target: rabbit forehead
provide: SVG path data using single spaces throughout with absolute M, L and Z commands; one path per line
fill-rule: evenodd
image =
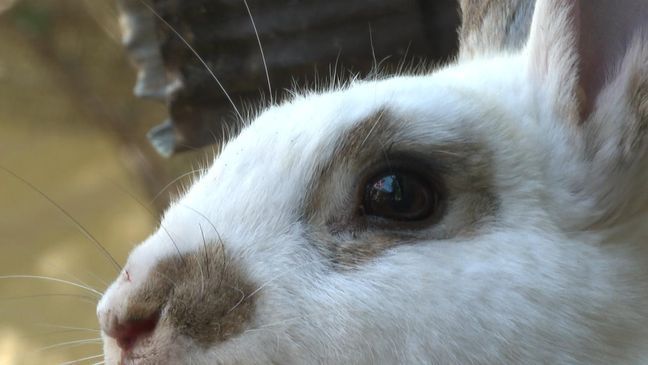
M 365 146 L 372 151 L 354 156 L 381 155 L 381 146 L 374 137 L 392 133 L 396 140 L 409 140 L 414 149 L 421 147 L 446 149 L 450 144 L 455 151 L 475 151 L 475 147 L 483 151 L 486 144 L 495 149 L 494 154 L 514 160 L 521 151 L 505 147 L 524 138 L 518 123 L 520 119 L 507 107 L 512 98 L 521 98 L 519 91 L 507 97 L 501 95 L 501 83 L 516 81 L 514 76 L 494 78 L 486 65 L 480 63 L 480 68 L 470 65 L 442 69 L 428 76 L 400 77 L 377 81 L 355 83 L 346 89 L 302 96 L 267 110 L 225 146 L 209 171 L 190 188 L 188 192 L 167 211 L 159 230 L 131 256 L 139 270 L 147 270 L 162 258 L 202 249 L 204 240 L 209 243 L 223 239 L 232 253 L 263 259 L 261 255 L 276 257 L 292 251 L 303 238 L 301 221 L 311 193 L 325 167 L 340 163 L 342 154 L 351 156 L 348 146 Z M 516 168 L 508 172 L 513 176 L 530 156 L 515 160 Z M 385 117 L 379 126 L 375 122 L 383 112 Z M 519 100 L 510 104 L 521 105 Z M 495 62 L 492 67 L 502 67 Z M 477 174 L 484 177 L 488 172 Z

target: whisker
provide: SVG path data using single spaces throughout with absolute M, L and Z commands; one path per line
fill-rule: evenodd
M 239 288 L 235 287 L 229 287 L 227 288 L 233 289 L 241 293 L 241 297 L 237 303 L 229 310 L 226 312 L 229 313 L 236 309 L 240 304 L 246 300 L 246 296 L 244 292 Z
M 106 288 L 111 284 L 96 274 L 91 271 L 85 270 L 82 272 L 92 277 L 93 278 Z
M 218 242 L 221 246 L 223 256 L 223 260 L 222 271 L 221 273 L 219 287 L 221 287 L 224 276 L 224 272 L 226 272 L 227 266 L 227 260 L 225 251 L 224 247 L 224 243 L 220 234 L 215 225 L 206 215 L 194 208 L 183 204 L 179 204 L 179 205 L 192 211 L 200 216 L 207 221 L 207 222 L 212 228 L 216 234 L 218 238 Z M 203 244 L 206 253 L 206 243 L 205 239 L 204 232 L 201 225 L 199 223 L 199 228 L 201 232 L 203 240 Z
M 369 35 L 370 45 L 373 63 L 373 68 L 374 68 L 373 72 L 376 76 L 378 73 L 378 63 L 375 51 L 374 43 L 373 38 L 373 34 L 372 30 L 371 23 L 368 23 Z
M 37 193 L 47 201 L 66 217 L 71 222 L 72 222 L 81 233 L 98 247 L 105 257 L 109 259 L 120 272 L 122 268 L 119 264 L 106 248 L 77 220 L 66 210 L 33 184 L 7 168 L 0 165 L 0 169 L 23 183 Z
M 90 287 L 77 283 L 71 281 L 53 277 L 34 275 L 4 275 L 0 276 L 0 280 L 15 279 L 31 279 L 49 281 L 70 285 L 79 288 L 86 290 L 95 294 L 99 296 L 99 297 L 103 296 L 103 293 Z
M 435 149 L 434 152 L 437 153 L 445 154 L 446 155 L 456 157 L 461 157 L 462 155 L 462 154 L 455 152 L 453 152 L 445 150 Z
M 58 348 L 82 346 L 88 344 L 93 344 L 97 343 L 101 344 L 102 340 L 101 338 L 94 338 L 90 339 L 84 339 L 80 340 L 68 341 L 47 346 L 37 349 L 36 352 L 41 352 Z
M 206 281 L 205 276 L 203 269 L 203 265 L 201 262 L 201 258 L 197 255 L 195 256 L 194 256 L 199 268 L 201 279 L 201 297 L 203 297 L 205 290 L 205 285 Z
M 97 298 L 91 296 L 78 294 L 56 293 L 45 293 L 47 294 L 24 295 L 20 296 L 0 297 L 0 301 L 5 301 L 18 300 L 38 298 L 48 297 L 72 297 L 77 299 L 81 299 L 92 304 L 97 304 Z
M 211 276 L 210 275 L 209 270 L 209 258 L 206 241 L 204 233 L 204 231 L 201 224 L 199 224 L 199 227 L 201 234 L 203 246 L 205 263 L 207 273 L 207 277 Z
M 62 271 L 63 274 L 73 280 L 79 283 L 88 287 L 95 288 L 95 287 L 90 285 L 85 281 L 81 279 L 77 276 L 69 272 L 60 266 L 52 263 L 51 262 L 47 262 L 46 264 L 51 267 L 59 271 Z M 91 276 L 100 282 L 107 287 L 109 285 L 105 281 L 90 271 L 84 270 L 85 273 Z
M 101 332 L 99 329 L 82 327 L 68 326 L 64 325 L 60 325 L 45 323 L 36 323 L 35 326 L 51 328 L 55 328 L 66 329 L 76 331 L 84 331 L 100 333 Z
M 158 221 L 160 220 L 151 209 L 131 192 L 119 184 L 115 183 L 114 185 L 119 188 L 119 190 L 126 194 L 143 208 L 153 219 Z M 180 250 L 175 240 L 171 234 L 165 226 L 160 221 L 160 228 L 164 231 L 171 241 L 172 245 L 173 245 L 182 261 L 186 263 L 185 259 Z
M 95 359 L 101 357 L 103 357 L 103 354 L 98 354 L 100 355 L 95 355 L 82 358 L 74 360 L 61 363 L 58 365 L 69 365 L 79 363 L 88 360 Z
M 330 71 L 330 81 L 329 88 L 331 89 L 335 89 L 338 84 L 337 79 L 337 75 L 338 65 L 341 54 L 341 49 L 339 49 L 333 67 L 332 72 Z M 330 69 L 330 65 L 329 68 Z
M 287 323 L 291 321 L 300 320 L 302 320 L 306 318 L 305 316 L 297 316 L 299 317 L 294 317 L 275 322 L 267 324 L 254 328 L 249 329 L 244 331 L 244 333 L 251 332 L 253 332 L 261 330 L 266 330 L 271 327 L 278 326 Z
M 181 204 L 177 204 L 192 211 L 200 216 L 207 221 L 207 222 L 212 228 L 216 234 L 220 242 L 223 243 L 222 237 L 221 236 L 214 223 L 205 214 L 190 206 L 185 205 Z
M 244 118 L 236 106 L 236 105 L 225 88 L 203 58 L 179 32 L 169 23 L 151 6 L 143 0 L 139 1 L 150 10 L 159 20 L 181 40 L 200 62 L 218 85 L 225 96 L 232 106 L 239 119 L 243 122 Z
M 177 286 L 177 283 L 166 275 L 161 272 L 162 271 L 157 270 L 153 270 L 153 273 L 160 276 L 161 277 L 166 280 L 174 286 L 174 287 Z
M 402 59 L 397 68 L 396 74 L 399 75 L 403 75 L 403 71 L 407 61 L 408 53 L 409 53 L 412 42 L 413 41 L 409 41 L 408 46 L 407 46 Z
M 371 135 L 378 124 L 380 123 L 385 112 L 384 108 L 380 113 L 376 119 L 376 120 L 367 134 L 363 140 L 360 145 L 360 149 L 364 145 Z
M 247 0 L 243 0 L 253 28 L 254 30 L 257 41 L 265 70 L 268 87 L 270 102 L 270 104 L 273 104 L 273 95 L 272 90 L 269 73 L 263 48 L 261 43 L 259 34 L 252 14 L 249 6 Z
M 31 340 L 41 338 L 52 336 L 59 336 L 59 337 L 64 334 L 77 333 L 80 331 L 72 330 L 58 330 L 56 331 L 47 332 L 41 333 L 31 334 L 29 335 L 21 336 L 21 339 L 27 340 Z
M 309 261 L 305 263 L 284 271 L 263 283 L 254 290 L 249 295 L 245 296 L 244 301 L 249 299 L 260 291 L 268 285 L 274 281 L 289 273 L 293 272 L 300 269 L 305 266 L 311 265 L 315 262 L 322 262 L 327 261 L 324 259 L 319 260 Z M 241 302 L 240 302 L 235 305 L 236 306 L 228 311 L 229 313 L 237 307 Z
M 388 148 L 387 149 L 385 145 L 381 140 L 377 140 L 377 141 L 380 145 L 382 155 L 385 160 L 386 165 L 389 171 L 394 171 L 393 166 L 390 161 L 388 152 L 391 150 L 392 145 Z
M 198 172 L 202 172 L 204 170 L 202 169 L 194 169 L 192 170 L 182 174 L 171 181 L 167 184 L 151 199 L 150 203 L 154 203 L 165 191 L 177 182 L 183 178 L 187 176 L 189 176 Z

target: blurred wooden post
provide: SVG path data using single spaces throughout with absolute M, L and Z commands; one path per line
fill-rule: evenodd
M 243 0 L 153 0 L 147 5 L 140 0 L 118 0 L 122 14 L 123 40 L 138 70 L 138 81 L 134 91 L 137 96 L 158 99 L 168 104 L 169 118 L 149 132 L 149 140 L 163 156 L 217 142 L 227 130 L 236 129 L 236 114 L 219 86 L 199 59 L 175 32 L 181 35 L 203 59 L 230 95 L 239 110 L 245 110 L 247 105 L 260 105 L 262 98 L 268 99 L 266 75 L 253 26 Z M 280 98 L 295 80 L 300 84 L 323 75 L 326 82 L 335 68 L 339 78 L 349 77 L 348 71 L 368 75 L 378 62 L 382 68 L 396 70 L 399 64 L 412 62 L 415 66 L 421 60 L 433 63 L 448 59 L 456 53 L 459 18 L 457 0 L 305 0 L 297 2 L 288 0 L 248 0 L 265 55 L 274 98 Z

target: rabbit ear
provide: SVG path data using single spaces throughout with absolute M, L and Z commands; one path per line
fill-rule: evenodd
M 459 58 L 463 60 L 473 58 L 480 55 L 501 53 L 503 51 L 509 51 L 518 50 L 524 46 L 528 36 L 535 0 L 459 0 L 462 17 L 462 24 L 459 34 L 460 43 Z
M 641 38 L 648 25 L 648 2 L 644 0 L 625 0 L 621 2 L 606 0 L 538 0 L 533 18 L 528 46 L 532 77 L 541 84 L 557 99 L 559 110 L 577 112 L 572 116 L 582 123 L 595 109 L 599 95 L 614 78 L 625 71 L 622 67 L 632 67 L 630 60 L 623 64 L 633 45 L 645 48 Z M 646 50 L 633 50 L 641 53 Z M 636 61 L 645 63 L 645 59 Z
M 607 0 L 538 0 L 525 54 L 528 58 L 528 69 L 538 118 L 553 123 L 554 132 L 550 136 L 554 161 L 550 169 L 557 190 L 561 185 L 565 194 L 556 200 L 556 214 L 561 216 L 561 220 L 580 227 L 607 226 L 648 212 L 648 194 L 644 194 L 648 181 L 648 2 L 644 0 L 611 1 Z

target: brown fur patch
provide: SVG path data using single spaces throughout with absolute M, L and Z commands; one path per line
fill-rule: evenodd
M 449 238 L 459 234 L 471 234 L 475 232 L 479 222 L 497 210 L 498 200 L 493 192 L 491 155 L 481 144 L 468 141 L 456 141 L 439 144 L 425 144 L 402 133 L 408 122 L 396 118 L 390 111 L 380 110 L 371 117 L 359 122 L 345 134 L 338 143 L 332 158 L 323 165 L 312 182 L 304 206 L 304 216 L 311 228 L 305 236 L 337 269 L 350 269 L 379 256 L 388 250 L 397 246 L 428 240 Z M 362 211 L 362 197 L 366 180 L 375 174 L 393 167 L 414 170 L 434 182 L 434 188 L 438 193 L 438 202 L 434 214 L 427 219 L 415 222 L 401 222 L 365 216 Z
M 312 182 L 306 202 L 305 211 L 307 216 L 312 216 L 322 209 L 324 205 L 328 195 L 334 193 L 331 191 L 326 191 L 324 186 L 320 182 L 329 180 L 333 174 L 340 166 L 361 165 L 368 163 L 367 158 L 370 157 L 368 153 L 361 153 L 364 151 L 376 151 L 381 154 L 385 147 L 383 146 L 375 146 L 376 142 L 384 141 L 388 139 L 389 135 L 397 132 L 389 126 L 385 110 L 381 110 L 370 117 L 358 123 L 346 133 L 343 139 L 338 143 L 331 159 L 319 169 L 319 176 Z
M 640 144 L 644 143 L 645 137 L 648 132 L 648 60 L 643 60 L 647 67 L 638 70 L 630 83 L 629 91 L 630 99 L 630 105 L 631 109 L 636 115 L 636 124 L 635 128 L 630 128 L 633 135 L 632 138 L 631 149 L 634 150 L 638 148 Z
M 254 311 L 255 301 L 247 296 L 255 289 L 235 262 L 227 259 L 221 244 L 212 244 L 196 252 L 170 257 L 160 262 L 154 267 L 142 288 L 129 301 L 127 312 L 128 320 L 146 318 L 164 309 L 159 325 L 169 325 L 177 332 L 194 340 L 200 345 L 204 346 L 223 341 L 244 331 Z

